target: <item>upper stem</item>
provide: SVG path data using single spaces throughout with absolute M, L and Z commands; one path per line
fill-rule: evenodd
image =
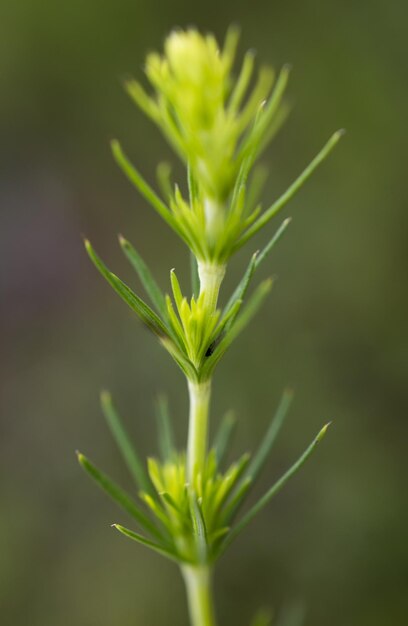
M 200 282 L 200 293 L 204 292 L 204 297 L 206 305 L 207 305 L 209 314 L 211 314 L 215 312 L 217 305 L 219 293 L 222 281 L 225 275 L 226 270 L 225 265 L 217 265 L 200 261 L 198 261 L 198 271 Z

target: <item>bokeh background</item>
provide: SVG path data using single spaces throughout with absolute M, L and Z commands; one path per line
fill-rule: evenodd
M 295 220 L 260 274 L 278 276 L 273 293 L 257 320 L 234 346 L 219 369 L 214 389 L 213 426 L 230 406 L 240 417 L 234 452 L 255 448 L 285 385 L 290 384 L 297 390 L 293 409 L 258 488 L 259 493 L 292 462 L 326 420 L 334 419 L 331 431 L 312 461 L 225 556 L 216 573 L 216 598 L 222 626 L 246 626 L 260 605 L 273 606 L 279 626 L 298 626 L 297 616 L 305 610 L 304 626 L 402 626 L 408 622 L 407 376 L 408 372 L 407 295 L 408 231 L 406 150 L 408 97 L 406 38 L 408 5 L 401 0 L 271 2 L 158 0 L 2 1 L 0 22 L 0 265 L 1 289 L 0 588 L 1 622 L 6 626 L 140 626 L 187 625 L 184 590 L 174 566 L 115 534 L 109 523 L 129 520 L 94 487 L 77 466 L 74 451 L 78 447 L 129 488 L 129 480 L 97 406 L 100 388 L 111 389 L 142 454 L 156 453 L 153 406 L 158 391 L 168 393 L 180 446 L 185 441 L 187 402 L 184 381 L 172 362 L 97 274 L 83 251 L 81 234 L 87 234 L 112 268 L 135 287 L 139 287 L 117 245 L 116 233 L 123 232 L 149 261 L 163 289 L 168 286 L 168 268 L 175 267 L 186 282 L 186 252 L 114 166 L 107 142 L 115 135 L 151 181 L 158 159 L 172 159 L 177 176 L 183 172 L 157 131 L 132 104 L 120 86 L 125 75 L 141 76 L 146 50 L 159 47 L 172 26 L 196 25 L 222 38 L 231 21 L 242 26 L 241 52 L 253 46 L 261 60 L 279 66 L 288 60 L 294 67 L 288 96 L 294 107 L 289 121 L 263 159 L 271 171 L 264 195 L 265 203 L 277 196 L 339 126 L 349 132 L 331 157 L 284 212 Z M 252 250 L 266 240 L 266 232 L 232 262 L 225 285 L 224 299 L 240 275 Z

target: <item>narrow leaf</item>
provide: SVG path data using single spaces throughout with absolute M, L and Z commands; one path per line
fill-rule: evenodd
M 224 542 L 222 548 L 222 552 L 233 540 L 269 502 L 284 486 L 293 475 L 297 473 L 306 461 L 311 455 L 326 433 L 329 424 L 326 424 L 321 430 L 306 450 L 285 474 L 264 494 L 252 508 L 248 511 L 237 525 L 230 533 Z
M 172 290 L 177 309 L 180 314 L 181 305 L 183 300 L 183 296 L 181 290 L 179 282 L 174 269 L 172 269 L 170 273 L 171 284 L 172 286 Z
M 164 546 L 160 544 L 151 541 L 139 534 L 118 524 L 111 525 L 122 534 L 127 537 L 133 540 L 174 561 L 178 563 L 182 560 L 186 560 L 175 551 L 171 550 Z
M 272 249 L 279 240 L 284 233 L 291 222 L 291 218 L 288 218 L 283 221 L 281 225 L 268 243 L 257 256 L 255 266 L 257 269 L 264 259 L 268 256 Z
M 141 175 L 131 163 L 126 156 L 117 140 L 113 140 L 111 143 L 112 152 L 115 160 L 132 184 L 138 189 L 141 194 L 157 212 L 178 235 L 185 239 L 184 235 L 172 213 Z
M 108 270 L 108 269 L 94 250 L 88 240 L 85 240 L 85 247 L 91 259 L 99 271 L 102 275 L 118 294 L 149 328 L 157 335 L 161 338 L 168 337 L 168 331 L 158 316 L 124 283 L 114 274 Z
M 111 394 L 106 391 L 102 391 L 101 396 L 101 407 L 108 425 L 118 447 L 124 459 L 129 471 L 139 488 L 151 493 L 153 492 L 151 484 L 143 465 L 125 429 L 122 424 L 121 420 L 117 411 L 113 404 Z
M 206 380 L 231 344 L 247 325 L 251 320 L 259 309 L 272 286 L 272 280 L 268 279 L 260 284 L 250 299 L 242 312 L 237 318 L 235 322 L 213 353 L 204 364 L 201 370 L 200 374 L 201 380 Z
M 175 454 L 175 449 L 174 440 L 168 404 L 168 400 L 166 396 L 160 395 L 157 400 L 156 405 L 156 415 L 158 427 L 159 443 L 160 452 L 163 460 L 166 461 L 171 460 Z
M 246 474 L 254 482 L 262 469 L 268 457 L 274 443 L 281 428 L 290 406 L 293 398 L 293 391 L 289 389 L 286 389 L 283 394 L 280 402 L 267 431 L 257 451 L 253 457 Z
M 192 521 L 194 534 L 196 538 L 197 554 L 199 561 L 203 563 L 206 561 L 207 555 L 207 533 L 204 518 L 195 493 L 190 489 L 189 494 L 190 513 Z
M 120 234 L 119 241 L 122 249 L 131 264 L 137 273 L 144 287 L 146 292 L 150 298 L 152 303 L 161 317 L 165 320 L 167 311 L 166 312 L 165 298 L 160 288 L 153 277 L 149 269 L 135 248 L 124 238 Z
M 83 454 L 77 452 L 78 461 L 83 468 L 96 482 L 102 490 L 106 493 L 118 504 L 126 511 L 137 520 L 142 527 L 156 537 L 162 539 L 163 537 L 161 533 L 157 528 L 139 507 L 134 502 L 126 492 L 124 491 L 105 474 L 92 464 L 90 460 L 86 458 Z
M 284 207 L 310 177 L 321 163 L 324 161 L 334 148 L 344 133 L 344 130 L 339 130 L 332 136 L 322 149 L 301 174 L 280 197 L 280 198 L 273 203 L 271 207 L 262 214 L 256 221 L 241 237 L 235 247 L 235 251 L 239 248 L 255 234 L 280 210 Z
M 198 271 L 198 267 L 196 258 L 193 253 L 190 253 L 191 280 L 192 291 L 192 295 L 197 299 L 199 295 L 200 288 L 200 284 Z
M 220 466 L 230 443 L 232 436 L 236 426 L 236 418 L 233 411 L 228 411 L 224 416 L 221 422 L 213 444 L 213 448 L 215 452 L 218 467 Z

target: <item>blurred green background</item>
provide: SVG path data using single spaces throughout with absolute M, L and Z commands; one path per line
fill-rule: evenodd
M 241 52 L 254 46 L 260 60 L 279 66 L 288 60 L 294 67 L 288 95 L 294 107 L 289 121 L 263 159 L 271 172 L 264 195 L 265 204 L 277 196 L 338 127 L 345 127 L 349 134 L 285 213 L 295 220 L 260 274 L 278 276 L 273 292 L 257 321 L 234 346 L 219 369 L 214 389 L 213 426 L 226 409 L 232 406 L 240 417 L 234 452 L 255 448 L 285 385 L 292 384 L 297 392 L 293 408 L 257 492 L 266 487 L 299 453 L 327 419 L 335 420 L 331 432 L 311 462 L 225 556 L 216 573 L 216 598 L 221 626 L 247 626 L 259 605 L 272 605 L 278 618 L 305 606 L 307 626 L 401 626 L 408 623 L 407 380 L 408 369 L 407 296 L 408 230 L 406 157 L 408 96 L 406 38 L 408 7 L 402 0 L 243 2 L 131 0 L 66 2 L 2 1 L 0 24 L 0 273 L 1 283 L 0 590 L 1 622 L 6 626 L 140 626 L 187 625 L 184 591 L 175 567 L 119 536 L 109 527 L 112 522 L 131 522 L 94 487 L 78 466 L 73 452 L 78 447 L 125 485 L 131 485 L 99 411 L 98 394 L 102 387 L 111 389 L 142 454 L 155 453 L 153 406 L 158 391 L 169 395 L 180 446 L 185 441 L 187 402 L 184 381 L 172 362 L 97 274 L 84 253 L 80 234 L 87 234 L 110 266 L 133 285 L 139 287 L 117 245 L 116 233 L 123 232 L 149 261 L 162 287 L 168 287 L 168 269 L 174 266 L 186 281 L 186 251 L 130 186 L 113 163 L 107 142 L 115 135 L 151 181 L 158 159 L 170 158 L 182 172 L 157 130 L 136 110 L 121 88 L 121 80 L 130 74 L 140 77 L 146 50 L 159 48 L 172 26 L 196 25 L 222 38 L 231 21 L 242 26 Z M 223 293 L 225 299 L 252 252 L 281 223 L 279 219 L 232 262 Z

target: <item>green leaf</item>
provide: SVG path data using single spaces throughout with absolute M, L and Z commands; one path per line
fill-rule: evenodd
M 180 313 L 182 301 L 183 301 L 183 297 L 180 286 L 179 282 L 174 269 L 172 269 L 170 273 L 171 284 L 172 286 L 172 290 L 177 309 Z
M 115 160 L 132 184 L 138 189 L 141 194 L 174 231 L 183 239 L 187 242 L 184 234 L 170 210 L 162 201 L 159 197 L 143 178 L 141 175 L 131 163 L 126 156 L 117 140 L 113 140 L 111 143 L 112 152 Z
M 327 423 L 321 430 L 306 450 L 285 474 L 273 485 L 243 517 L 237 525 L 232 530 L 225 540 L 221 548 L 222 552 L 233 541 L 252 520 L 270 501 L 284 486 L 292 476 L 296 474 L 311 455 L 324 436 L 330 423 Z
M 126 256 L 137 273 L 146 291 L 157 311 L 162 318 L 166 320 L 167 313 L 164 296 L 160 288 L 153 277 L 149 269 L 139 254 L 129 241 L 128 241 L 120 235 L 119 240 L 122 249 Z
M 96 267 L 102 275 L 113 288 L 128 305 L 149 328 L 160 338 L 169 336 L 168 331 L 158 316 L 124 283 L 115 275 L 111 273 L 94 250 L 88 240 L 85 240 L 85 247 L 91 259 Z
M 191 279 L 192 294 L 197 301 L 199 295 L 200 289 L 200 283 L 199 278 L 197 261 L 195 256 L 192 252 L 190 255 Z
M 158 427 L 159 439 L 159 445 L 160 451 L 163 461 L 171 460 L 174 456 L 176 451 L 174 443 L 174 439 L 170 417 L 167 397 L 163 395 L 160 395 L 157 400 L 156 405 L 156 415 Z
M 237 318 L 234 324 L 222 340 L 212 355 L 208 357 L 200 371 L 200 379 L 203 381 L 208 379 L 217 364 L 231 344 L 244 329 L 258 311 L 272 287 L 272 280 L 268 279 L 260 284 L 250 299 L 242 312 Z
M 250 81 L 254 65 L 254 51 L 248 51 L 245 56 L 243 64 L 235 86 L 228 103 L 228 115 L 234 116 L 238 110 L 244 97 Z
M 282 223 L 267 245 L 263 248 L 261 252 L 258 253 L 255 264 L 255 268 L 258 268 L 259 266 L 265 259 L 268 256 L 272 249 L 279 240 L 284 233 L 291 222 L 291 218 L 286 218 Z
M 252 482 L 255 481 L 263 467 L 268 457 L 274 443 L 279 433 L 292 401 L 293 397 L 293 391 L 290 389 L 286 389 L 283 394 L 277 409 L 273 416 L 271 423 L 257 451 L 253 457 L 245 475 L 251 478 Z
M 197 553 L 198 559 L 201 563 L 205 563 L 207 556 L 207 533 L 204 518 L 195 493 L 191 488 L 189 491 L 189 499 L 190 511 L 194 534 L 196 538 Z
M 162 540 L 163 535 L 139 507 L 134 502 L 127 493 L 123 490 L 106 475 L 93 465 L 91 461 L 82 454 L 77 452 L 78 461 L 83 468 L 96 482 L 101 489 L 110 496 L 113 500 L 138 521 L 138 522 L 146 531 Z
M 187 175 L 189 195 L 190 207 L 194 207 L 196 203 L 199 199 L 199 191 L 198 186 L 193 174 L 193 170 L 191 166 L 190 161 L 187 166 Z
M 226 305 L 224 309 L 223 316 L 224 317 L 228 314 L 231 309 L 238 300 L 243 300 L 250 282 L 250 281 L 257 266 L 257 258 L 258 254 L 256 251 L 252 256 L 248 266 L 241 280 L 234 291 Z
M 171 180 L 171 173 L 172 169 L 170 164 L 166 162 L 160 162 L 157 167 L 156 172 L 156 176 L 158 185 L 163 196 L 169 201 L 173 196 L 173 190 Z
M 250 477 L 244 477 L 241 483 L 238 485 L 236 490 L 224 508 L 221 519 L 222 523 L 226 523 L 230 525 L 237 513 L 241 505 L 249 491 L 252 486 L 252 481 Z
M 113 404 L 111 394 L 106 391 L 101 391 L 101 407 L 108 425 L 118 447 L 132 476 L 139 488 L 150 493 L 154 493 L 149 479 L 141 461 L 125 429 L 122 424 L 118 413 Z
M 268 100 L 262 107 L 252 130 L 249 134 L 246 141 L 242 145 L 241 154 L 246 156 L 248 154 L 252 155 L 252 161 L 259 155 L 259 151 L 261 147 L 262 142 L 267 134 L 273 118 L 277 115 L 287 84 L 289 77 L 290 69 L 290 65 L 284 65 L 281 70 L 272 93 Z
M 324 161 L 334 148 L 344 133 L 344 130 L 339 130 L 332 136 L 322 149 L 301 174 L 280 197 L 280 198 L 273 203 L 240 238 L 235 246 L 235 250 L 239 249 L 247 241 L 254 235 L 273 217 L 284 207 L 310 177 L 321 163 Z
M 153 542 L 147 539 L 138 533 L 137 533 L 118 524 L 113 524 L 112 527 L 116 528 L 120 533 L 129 538 L 145 546 L 177 563 L 181 561 L 189 562 L 182 557 L 174 550 L 172 550 L 161 544 Z
M 230 443 L 232 436 L 236 426 L 236 418 L 233 411 L 228 411 L 224 416 L 221 422 L 213 444 L 213 448 L 215 452 L 218 467 L 220 466 Z

